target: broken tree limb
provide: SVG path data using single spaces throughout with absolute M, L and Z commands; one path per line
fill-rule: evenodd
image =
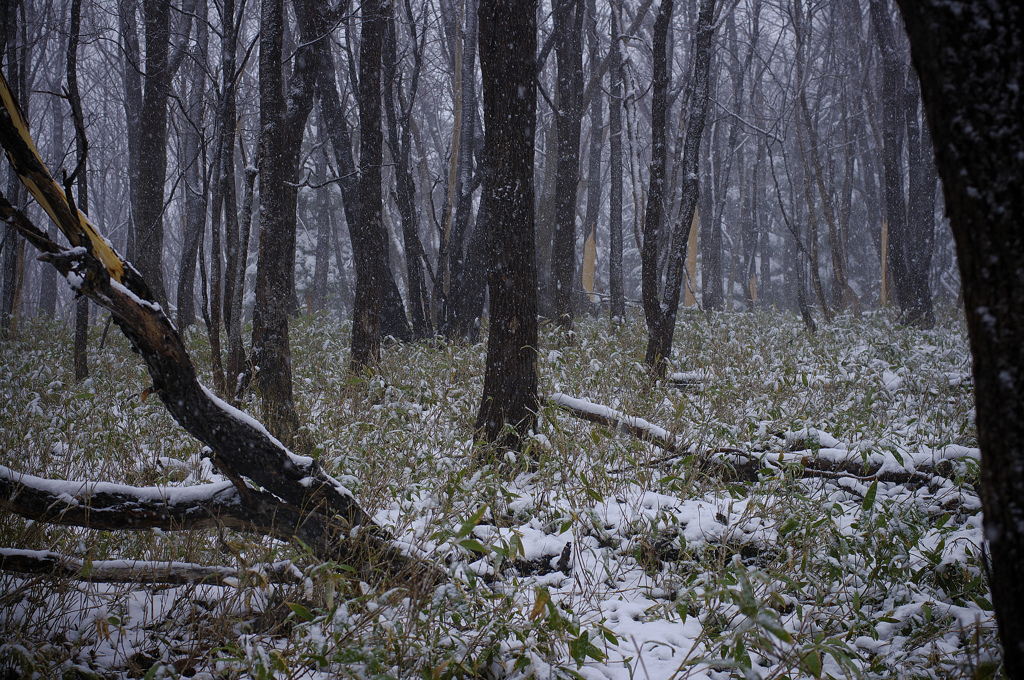
M 440 577 L 436 567 L 418 558 L 409 557 L 396 548 L 393 537 L 366 513 L 347 489 L 323 470 L 317 460 L 292 453 L 256 420 L 221 400 L 200 383 L 194 366 L 178 332 L 135 269 L 123 260 L 80 211 L 73 213 L 63 193 L 41 161 L 23 117 L 0 74 L 0 141 L 14 170 L 74 247 L 65 250 L 50 240 L 23 213 L 9 204 L 0 193 L 0 218 L 17 229 L 46 254 L 40 258 L 53 264 L 78 294 L 86 296 L 111 312 L 112 318 L 147 365 L 155 391 L 176 421 L 214 452 L 218 466 L 233 473 L 240 497 L 250 494 L 258 498 L 240 479 L 249 479 L 298 513 L 297 527 L 301 527 L 313 541 L 304 541 L 317 554 L 344 556 L 350 563 L 359 558 L 369 567 L 393 573 L 406 570 L 432 581 Z
M 303 574 L 289 561 L 275 562 L 265 567 L 241 570 L 232 567 L 203 565 L 177 561 L 159 561 L 114 559 L 108 560 L 87 560 L 45 551 L 0 548 L 0 570 L 10 572 L 69 578 L 97 583 L 137 583 L 177 585 L 196 584 L 236 586 L 243 577 L 250 575 L 262 581 L 284 582 L 301 580 Z
M 662 448 L 667 454 L 647 463 L 649 467 L 664 465 L 692 455 L 696 465 L 701 468 L 716 469 L 726 477 L 743 481 L 756 481 L 762 472 L 777 473 L 787 465 L 797 468 L 799 478 L 848 478 L 869 483 L 873 481 L 923 485 L 932 482 L 935 477 L 951 478 L 955 472 L 952 460 L 969 457 L 969 452 L 959 456 L 947 456 L 931 465 L 920 465 L 915 469 L 888 465 L 884 462 L 867 461 L 857 452 L 848 452 L 849 458 L 823 457 L 810 449 L 787 453 L 749 452 L 734 448 L 724 447 L 698 454 L 694 446 L 688 445 L 667 430 L 644 419 L 627 415 L 603 405 L 555 392 L 548 401 L 558 408 L 582 419 L 611 428 Z M 624 473 L 625 469 L 615 469 L 613 473 Z
M 618 411 L 585 399 L 575 398 L 563 393 L 554 393 L 549 400 L 559 408 L 585 420 L 606 426 L 657 446 L 670 453 L 678 453 L 685 450 L 684 442 L 664 429 L 641 418 L 626 415 Z

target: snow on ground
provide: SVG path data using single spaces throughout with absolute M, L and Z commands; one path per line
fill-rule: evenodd
M 542 391 L 555 402 L 542 410 L 531 456 L 499 454 L 477 467 L 470 428 L 483 376 L 484 346 L 411 345 L 390 347 L 379 376 L 356 380 L 344 373 L 347 337 L 322 325 L 301 324 L 295 331 L 296 390 L 314 455 L 409 548 L 444 563 L 453 579 L 428 593 L 392 589 L 396 584 L 349 583 L 344 566 L 316 564 L 296 548 L 230 533 L 120 535 L 42 526 L 4 515 L 0 546 L 48 550 L 85 559 L 137 558 L 245 566 L 292 557 L 305 573 L 295 584 L 250 578 L 235 586 L 129 586 L 0 574 L 3 604 L 0 666 L 48 672 L 78 667 L 112 677 L 186 673 L 201 677 L 582 677 L 586 678 L 957 677 L 996 655 L 993 618 L 979 558 L 983 547 L 968 353 L 962 323 L 949 320 L 930 333 L 898 328 L 883 315 L 840 320 L 808 338 L 797 319 L 773 313 L 681 318 L 670 380 L 652 384 L 642 366 L 642 327 L 580 320 L 573 338 L 547 330 L 540 355 Z M 41 476 L 171 488 L 223 482 L 195 444 L 153 403 L 131 398 L 146 386 L 123 345 L 100 352 L 93 385 L 75 386 L 58 351 L 25 340 L 7 344 L 0 370 L 5 467 Z M 558 401 L 648 428 L 680 446 L 670 454 L 619 429 L 590 424 L 556 407 Z M 757 460 L 762 472 L 755 481 L 700 462 Z

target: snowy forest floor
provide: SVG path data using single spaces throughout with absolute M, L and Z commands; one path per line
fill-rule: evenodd
M 642 319 L 623 324 L 580 318 L 573 333 L 543 328 L 539 367 L 544 406 L 531 457 L 507 455 L 475 469 L 472 426 L 482 387 L 486 347 L 426 342 L 388 346 L 380 373 L 368 379 L 347 374 L 348 331 L 327 319 L 297 319 L 292 334 L 296 397 L 310 449 L 399 539 L 445 566 L 451 580 L 427 593 L 355 581 L 346 565 L 317 563 L 298 547 L 235 532 L 108 532 L 42 525 L 0 511 L 0 547 L 49 551 L 83 560 L 83 577 L 100 559 L 169 560 L 237 568 L 238 578 L 221 585 L 150 585 L 0 572 L 0 677 L 178 677 L 231 678 L 524 677 L 643 678 L 992 677 L 999 654 L 981 553 L 982 537 L 969 351 L 961 315 L 946 311 L 934 331 L 900 328 L 887 313 L 839 318 L 810 337 L 795 316 L 760 312 L 683 315 L 677 328 L 673 369 L 686 380 L 652 383 L 642 361 L 645 337 Z M 221 479 L 197 443 L 174 423 L 157 398 L 141 399 L 149 376 L 115 328 L 98 352 L 98 327 L 90 355 L 92 379 L 75 384 L 69 331 L 59 324 L 30 322 L 16 339 L 0 344 L 0 463 L 18 472 L 70 480 L 101 480 L 142 486 L 202 484 Z M 673 454 L 619 430 L 585 421 L 551 404 L 558 392 L 664 427 L 681 445 Z M 195 327 L 186 335 L 198 366 L 209 366 L 205 335 Z

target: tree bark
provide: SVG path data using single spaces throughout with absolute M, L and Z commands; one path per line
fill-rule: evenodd
M 609 255 L 609 289 L 612 317 L 621 319 L 625 318 L 625 305 L 623 275 L 622 196 L 623 187 L 622 156 L 622 58 L 620 44 L 618 8 L 612 7 L 611 16 L 610 79 L 609 110 L 609 151 L 610 177 L 609 200 L 609 232 L 610 236 Z
M 558 156 L 555 183 L 554 210 L 555 218 L 551 264 L 551 279 L 556 317 L 560 325 L 571 327 L 574 312 L 573 303 L 576 266 L 575 256 L 576 238 L 576 210 L 580 160 L 579 156 L 583 108 L 582 55 L 582 24 L 585 14 L 583 0 L 562 0 L 556 4 L 554 12 L 554 45 L 557 67 L 558 110 L 556 116 Z
M 136 220 L 136 263 L 142 276 L 150 285 L 161 305 L 166 306 L 167 302 L 163 274 L 163 235 L 164 187 L 167 163 L 167 103 L 172 77 L 169 65 L 170 33 L 170 2 L 166 0 L 143 0 L 143 6 L 146 50 L 144 84 L 139 121 L 139 147 L 138 202 Z
M 932 328 L 935 322 L 929 278 L 935 239 L 935 200 L 937 177 L 932 158 L 931 145 L 927 130 L 922 128 L 919 121 L 920 99 L 920 90 L 915 73 L 911 71 L 908 85 L 905 90 L 906 98 L 907 141 L 909 182 L 908 187 L 908 215 L 905 248 L 905 259 L 909 283 L 911 305 L 903 321 L 925 328 Z
M 207 195 L 202 149 L 205 112 L 206 76 L 203 66 L 207 56 L 208 31 L 205 22 L 200 22 L 197 32 L 197 43 L 190 58 L 188 92 L 186 96 L 185 123 L 182 142 L 183 150 L 185 206 L 185 223 L 177 289 L 177 315 L 178 327 L 182 330 L 195 323 L 194 283 L 200 238 L 206 227 Z M 205 16 L 205 3 L 200 3 L 200 15 Z M 220 258 L 216 252 L 212 259 L 216 263 Z
M 350 225 L 354 251 L 358 253 L 355 263 L 356 273 L 355 309 L 353 315 L 351 368 L 355 372 L 374 366 L 380 361 L 381 309 L 385 298 L 384 279 L 386 275 L 387 243 L 382 218 L 382 182 L 383 142 L 381 112 L 381 64 L 385 16 L 380 0 L 365 0 L 361 6 L 361 43 L 359 65 L 360 159 L 359 178 L 359 209 L 358 222 Z
M 282 78 L 282 45 L 284 30 L 283 6 L 279 0 L 263 0 L 261 4 L 261 23 L 259 69 L 260 81 L 260 184 L 261 190 L 260 235 L 252 343 L 258 372 L 255 378 L 262 397 L 263 418 L 271 433 L 289 446 L 299 425 L 293 400 L 291 361 L 288 327 L 288 305 L 291 291 L 289 275 L 294 265 L 294 234 L 288 234 L 288 202 L 284 185 L 292 178 L 288 172 L 289 138 L 285 119 L 286 108 Z
M 664 214 L 666 188 L 668 91 L 670 79 L 666 49 L 674 4 L 673 0 L 662 0 L 655 20 L 652 44 L 653 52 L 651 122 L 651 160 L 648 197 L 643 225 L 643 241 L 641 250 L 642 272 L 642 303 L 648 326 L 648 354 L 645 359 L 650 367 L 661 366 L 671 350 L 663 348 L 663 331 L 662 324 L 665 310 L 662 309 L 659 243 Z
M 534 213 L 534 134 L 536 119 L 535 57 L 537 44 L 536 0 L 481 0 L 479 8 L 479 42 L 484 98 L 485 143 L 491 172 L 485 183 L 485 195 L 493 214 L 487 221 L 489 253 L 488 284 L 491 300 L 491 315 L 483 393 L 475 426 L 487 441 L 518 448 L 534 424 L 538 407 L 536 360 L 538 340 Z
M 885 211 L 888 228 L 888 251 L 885 255 L 892 278 L 898 303 L 902 312 L 907 313 L 914 306 L 905 256 L 905 246 L 907 230 L 907 204 L 903 186 L 904 178 L 903 154 L 905 121 L 904 66 L 897 49 L 887 0 L 869 0 L 871 20 L 882 57 L 882 119 L 884 191 Z
M 395 89 L 402 86 L 398 78 L 397 23 L 394 16 L 388 16 L 386 38 L 387 57 L 384 64 L 385 104 L 390 152 L 395 165 L 396 198 L 401 222 L 406 261 L 408 306 L 411 313 L 413 338 L 423 338 L 432 334 L 429 298 L 424 269 L 426 258 L 418 233 L 418 223 L 415 201 L 415 186 L 411 165 L 411 140 L 410 118 L 418 87 L 422 63 L 423 41 L 417 42 L 414 20 L 410 12 L 407 18 L 412 26 L 413 58 L 414 64 L 407 96 L 403 97 Z M 425 40 L 425 28 L 422 35 Z
M 588 155 L 587 192 L 587 204 L 584 222 L 584 255 L 582 288 L 586 289 L 588 273 L 590 278 L 591 292 L 596 291 L 597 249 L 597 232 L 602 196 L 601 156 L 604 127 L 603 120 L 603 92 L 598 89 L 590 102 L 590 135 Z M 587 33 L 589 45 L 589 62 L 592 72 L 597 70 L 599 43 L 597 31 L 596 3 L 592 0 L 587 1 Z M 585 297 L 587 307 L 595 300 Z
M 981 491 L 991 568 L 990 582 L 1008 678 L 1024 678 L 1024 540 L 1024 364 L 1024 212 L 1024 101 L 1019 88 L 1024 79 L 1024 9 L 1012 0 L 951 5 L 939 0 L 898 0 L 910 40 L 912 60 L 919 78 L 962 275 L 965 310 L 973 358 L 978 438 L 981 454 Z
M 361 212 L 360 178 L 353 156 L 351 135 L 337 88 L 334 60 L 329 49 L 329 40 L 315 40 L 312 45 L 316 58 L 316 94 L 338 168 L 339 182 L 352 250 L 354 266 L 358 280 L 358 268 L 368 262 L 373 255 L 367 248 L 368 240 L 364 235 L 360 216 Z M 390 335 L 404 341 L 410 340 L 412 335 L 398 289 L 387 263 L 388 249 L 383 247 L 385 262 L 378 269 L 384 272 L 384 293 L 379 326 L 381 335 Z M 316 21 L 323 22 L 322 15 L 312 14 Z M 353 323 L 355 323 L 355 306 L 353 301 Z
M 71 7 L 67 59 L 68 98 L 75 121 L 77 162 L 72 177 L 67 179 L 65 189 L 70 196 L 72 181 L 77 181 L 77 205 L 84 215 L 88 215 L 88 177 L 87 144 L 77 76 L 77 52 L 79 40 L 81 19 L 81 0 L 72 0 Z M 81 296 L 76 302 L 75 310 L 74 357 L 75 380 L 82 381 L 89 377 L 87 351 L 89 320 L 89 299 Z
M 672 235 L 670 252 L 666 253 L 667 273 L 663 294 L 658 294 L 658 255 L 657 251 L 659 214 L 652 217 L 649 204 L 643 247 L 643 303 L 648 325 L 648 342 L 644 360 L 657 375 L 664 375 L 671 350 L 682 284 L 685 277 L 685 265 L 688 236 L 699 199 L 698 171 L 699 153 L 707 111 L 709 93 L 710 65 L 715 28 L 714 24 L 715 0 L 702 0 L 697 20 L 692 77 L 693 86 L 682 159 L 683 181 L 680 214 Z M 663 0 L 663 9 L 667 4 L 666 25 L 671 14 L 672 0 Z M 654 201 L 654 169 L 652 165 L 652 187 L 650 202 Z M 659 175 L 664 182 L 664 167 Z M 661 9 L 657 21 L 663 20 Z

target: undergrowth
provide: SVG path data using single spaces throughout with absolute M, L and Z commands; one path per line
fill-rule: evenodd
M 449 582 L 430 591 L 355 580 L 350 565 L 317 562 L 299 546 L 232 532 L 100 532 L 38 524 L 0 513 L 0 546 L 49 550 L 89 560 L 117 558 L 172 560 L 246 568 L 288 558 L 302 571 L 298 581 L 279 583 L 250 574 L 235 587 L 92 584 L 88 580 L 0 573 L 0 670 L 12 677 L 384 678 L 571 677 L 601 678 L 993 677 L 999 657 L 988 589 L 981 566 L 982 539 L 969 356 L 963 323 L 951 314 L 931 332 L 898 327 L 886 313 L 838 319 L 810 337 L 794 316 L 762 313 L 685 315 L 679 321 L 671 370 L 691 376 L 686 385 L 653 380 L 643 365 L 643 320 L 580 319 L 572 332 L 544 326 L 538 351 L 542 398 L 561 391 L 659 424 L 686 444 L 674 455 L 621 433 L 574 418 L 544 401 L 528 455 L 503 453 L 476 467 L 472 427 L 482 387 L 486 346 L 425 342 L 387 345 L 380 369 L 370 376 L 347 373 L 348 329 L 326 318 L 297 318 L 292 329 L 294 384 L 304 435 L 314 455 L 408 546 L 445 566 Z M 73 380 L 70 333 L 60 324 L 31 321 L 1 347 L 0 462 L 14 470 L 60 479 L 94 479 L 140 485 L 188 485 L 219 479 L 200 446 L 169 417 L 157 398 L 141 397 L 149 384 L 143 365 L 112 329 L 102 350 L 97 327 L 90 352 L 91 380 Z M 927 462 L 928 482 L 898 482 L 847 474 L 807 476 L 806 462 L 841 455 Z M 775 461 L 752 482 L 697 463 L 725 450 Z M 206 372 L 210 348 L 194 327 L 185 335 L 197 365 Z M 251 396 L 246 408 L 258 416 L 258 400 Z

